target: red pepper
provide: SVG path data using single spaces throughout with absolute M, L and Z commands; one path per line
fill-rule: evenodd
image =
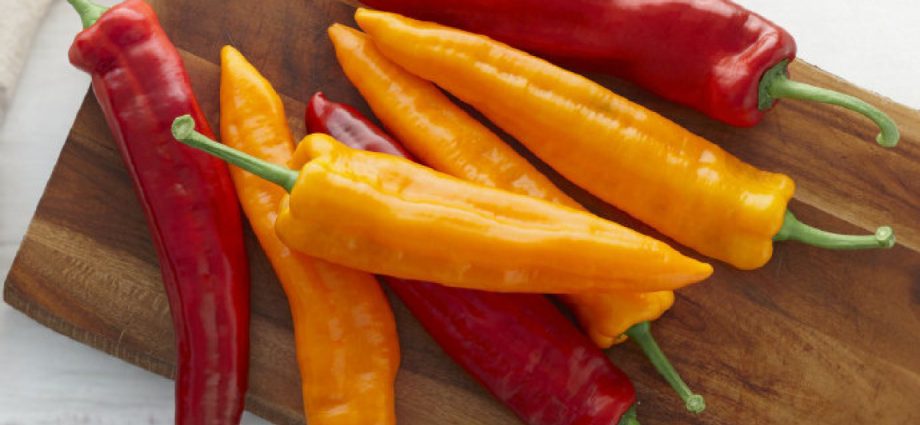
M 425 282 L 411 282 L 385 276 L 385 281 L 445 351 L 451 357 L 529 425 L 582 425 L 637 424 L 634 411 L 635 391 L 627 376 L 611 363 L 603 353 L 553 306 L 545 296 L 537 295 L 494 293 L 452 288 Z M 409 157 L 401 146 L 350 106 L 328 101 L 320 92 L 309 101 L 306 118 L 310 131 L 327 133 L 351 147 Z
M 177 51 L 163 31 L 153 10 L 141 0 L 128 0 L 108 10 L 85 0 L 70 0 L 82 17 L 86 29 L 77 36 L 70 50 L 70 63 L 92 75 L 93 89 L 135 184 L 157 252 L 174 323 L 177 353 L 176 400 L 176 424 L 239 424 L 248 378 L 249 278 L 240 217 L 235 192 L 224 162 L 202 152 L 174 142 L 170 125 L 176 116 L 192 114 L 197 126 L 211 136 L 211 132 L 193 94 L 188 76 Z
M 409 152 L 400 144 L 396 142 L 366 118 L 358 111 L 349 105 L 330 101 L 319 91 L 310 100 L 305 118 L 307 126 L 312 132 L 318 132 L 330 135 L 353 148 L 374 152 L 384 153 L 401 157 L 410 158 Z
M 758 123 L 779 98 L 787 97 L 835 104 L 865 114 L 882 128 L 878 143 L 887 147 L 895 146 L 899 138 L 898 128 L 885 114 L 854 97 L 788 80 L 787 64 L 796 58 L 796 45 L 792 36 L 778 25 L 728 0 L 675 0 L 666 2 L 638 0 L 361 0 L 366 5 L 483 34 L 543 57 L 579 67 L 608 73 L 631 80 L 665 98 L 687 105 L 721 121 L 738 126 L 751 126 Z

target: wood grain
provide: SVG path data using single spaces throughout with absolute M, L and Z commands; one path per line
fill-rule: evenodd
M 635 380 L 641 401 L 640 418 L 643 424 L 835 424 L 845 422 L 920 423 L 920 230 L 920 113 L 862 90 L 802 62 L 791 69 L 796 79 L 855 94 L 879 105 L 899 122 L 904 136 L 899 148 L 885 151 L 872 143 L 875 131 L 868 121 L 835 108 L 785 101 L 756 129 L 733 129 L 654 97 L 633 86 L 611 78 L 597 78 L 612 89 L 662 113 L 759 167 L 789 174 L 800 185 L 791 208 L 802 220 L 839 231 L 864 232 L 889 223 L 897 231 L 899 246 L 887 252 L 829 252 L 794 244 L 779 244 L 773 260 L 761 270 L 744 273 L 718 263 L 713 279 L 680 292 L 675 308 L 655 324 L 656 335 L 691 385 L 707 397 L 709 408 L 701 417 L 689 416 L 634 345 L 611 348 L 608 355 Z M 168 377 L 174 373 L 172 330 L 154 252 L 127 174 L 94 98 L 86 98 L 8 278 L 4 295 L 6 301 L 54 330 Z M 281 91 L 294 133 L 303 135 L 303 101 L 320 88 L 335 100 L 350 102 L 367 113 L 367 107 L 339 70 L 324 32 L 332 21 L 352 24 L 350 8 L 333 1 L 268 0 L 260 2 L 204 0 L 161 0 L 153 2 L 166 29 L 182 52 L 198 95 L 212 124 L 218 123 L 218 53 L 222 44 L 234 43 Z M 398 414 L 402 424 L 511 424 L 517 420 L 446 357 L 396 299 L 391 297 L 398 321 L 403 357 L 398 383 Z M 253 274 L 251 387 L 247 408 L 276 423 L 302 423 L 290 317 L 284 295 L 251 234 L 247 238 Z M 576 188 L 528 155 L 562 187 L 597 213 L 652 233 L 649 229 Z

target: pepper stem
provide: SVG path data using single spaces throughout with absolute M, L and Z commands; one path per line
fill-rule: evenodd
M 278 185 L 290 192 L 294 186 L 298 177 L 298 172 L 259 159 L 237 150 L 216 142 L 195 130 L 195 120 L 189 115 L 185 115 L 175 119 L 172 125 L 172 135 L 180 142 L 189 146 L 206 152 Z
M 875 141 L 880 145 L 887 148 L 895 147 L 898 143 L 900 134 L 895 122 L 883 112 L 858 98 L 831 90 L 791 80 L 788 77 L 788 60 L 779 63 L 766 71 L 760 82 L 759 91 L 759 109 L 765 110 L 771 107 L 778 98 L 790 98 L 832 104 L 860 113 L 875 122 L 881 130 Z
M 773 239 L 777 241 L 795 240 L 810 245 L 822 248 L 836 250 L 853 250 L 883 248 L 887 249 L 893 247 L 896 241 L 893 229 L 888 226 L 880 226 L 873 235 L 845 235 L 833 233 L 818 229 L 801 222 L 788 210 L 781 229 Z
M 632 405 L 621 417 L 617 425 L 640 425 L 640 424 L 637 418 L 636 410 L 636 406 Z
M 650 329 L 650 325 L 647 321 L 636 324 L 626 331 L 626 335 L 640 346 L 643 351 L 656 369 L 678 394 L 685 403 L 686 409 L 693 413 L 701 413 L 706 407 L 704 398 L 700 395 L 693 393 L 661 350 L 651 333 Z
M 67 0 L 74 8 L 80 16 L 84 29 L 91 27 L 101 16 L 109 8 L 95 3 L 90 0 Z

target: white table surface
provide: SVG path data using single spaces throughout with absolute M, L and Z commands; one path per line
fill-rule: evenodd
M 39 424 L 164 424 L 173 421 L 172 382 L 68 339 L 41 326 L 4 304 L 0 304 L 0 425 Z M 71 67 L 66 60 L 66 52 L 73 37 L 80 29 L 79 20 L 63 0 L 56 0 L 31 49 L 31 55 L 5 121 L 0 124 L 0 277 L 6 276 L 7 272 L 89 83 L 89 78 Z M 796 36 L 800 56 L 830 72 L 910 106 L 920 108 L 920 2 L 912 0 L 739 0 L 741 4 L 758 11 L 784 26 Z M 243 423 L 254 424 L 265 422 L 247 413 Z M 112 0 L 99 2 L 112 5 Z

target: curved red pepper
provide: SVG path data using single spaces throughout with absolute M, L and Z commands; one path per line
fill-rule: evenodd
M 239 424 L 248 379 L 249 279 L 238 204 L 228 170 L 223 162 L 204 153 L 174 142 L 170 129 L 174 117 L 191 113 L 199 129 L 213 136 L 192 92 L 189 79 L 177 51 L 161 28 L 153 10 L 141 0 L 129 0 L 99 15 L 104 9 L 85 1 L 73 1 L 88 28 L 77 36 L 70 50 L 70 63 L 92 75 L 93 89 L 135 184 L 157 252 L 174 324 L 177 349 L 176 424 Z
M 689 106 L 717 119 L 736 126 L 751 126 L 757 124 L 780 97 L 788 97 L 836 104 L 866 115 L 881 127 L 880 144 L 892 148 L 900 137 L 894 123 L 880 111 L 853 97 L 786 79 L 788 63 L 796 58 L 796 42 L 787 30 L 729 0 L 674 0 L 670 1 L 622 0 L 361 0 L 368 6 L 402 14 L 418 19 L 433 21 L 489 36 L 545 58 L 581 68 L 609 73 L 632 81 L 663 97 Z
M 555 308 L 545 296 L 485 292 L 452 288 L 425 282 L 410 282 L 385 276 L 385 281 L 444 350 L 451 357 L 529 425 L 584 425 L 635 424 L 635 391 L 627 376 L 609 361 L 600 350 Z M 310 131 L 327 133 L 351 147 L 409 157 L 401 146 L 350 106 L 329 101 L 318 92 L 309 102 L 306 117 Z
M 713 117 L 734 125 L 749 126 L 761 121 L 763 113 L 758 107 L 758 90 L 761 77 L 771 67 L 783 61 L 795 59 L 796 45 L 792 36 L 779 26 L 731 2 L 722 0 L 685 0 L 661 2 L 635 0 L 362 0 L 367 5 L 484 34 L 528 51 L 569 64 L 610 73 L 631 80 L 668 99 L 691 106 Z

